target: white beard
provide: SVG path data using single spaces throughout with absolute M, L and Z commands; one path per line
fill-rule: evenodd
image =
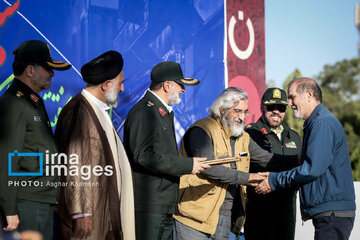
M 109 105 L 113 106 L 115 108 L 117 107 L 119 98 L 119 94 L 115 91 L 115 85 L 111 85 L 113 86 L 105 93 L 105 97 Z
M 228 127 L 231 131 L 233 137 L 238 137 L 242 135 L 244 128 L 245 122 L 238 118 L 234 118 L 233 122 L 230 122 L 228 119 L 227 114 L 224 114 L 221 119 L 222 123 Z M 242 123 L 241 124 L 240 126 L 235 126 L 234 122 Z

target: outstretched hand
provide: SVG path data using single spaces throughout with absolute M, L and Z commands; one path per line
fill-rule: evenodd
M 273 191 L 270 186 L 269 183 L 269 173 L 267 172 L 265 173 L 258 173 L 261 175 L 265 177 L 265 178 L 260 184 L 256 186 L 255 191 L 256 193 L 261 194 L 265 194 L 269 193 Z
M 257 186 L 267 177 L 263 175 L 260 173 L 250 173 L 250 175 L 248 181 L 248 186 L 256 187 Z

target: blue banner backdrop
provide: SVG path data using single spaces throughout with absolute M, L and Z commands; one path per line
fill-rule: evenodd
M 7 88 L 13 79 L 11 65 L 13 61 L 12 51 L 22 42 L 29 39 L 38 39 L 49 43 L 53 59 L 71 62 L 73 66 L 69 71 L 61 72 L 56 71 L 50 89 L 41 93 L 47 108 L 54 129 L 59 113 L 68 100 L 80 92 L 85 85 L 80 74 L 81 66 L 85 63 L 104 52 L 111 49 L 119 51 L 124 56 L 125 92 L 120 95 L 120 101 L 112 116 L 115 127 L 122 137 L 122 125 L 127 113 L 132 105 L 136 103 L 150 85 L 150 75 L 152 67 L 157 63 L 168 60 L 176 61 L 181 64 L 185 76 L 199 79 L 201 83 L 196 87 L 188 87 L 182 97 L 182 103 L 175 106 L 176 127 L 178 140 L 192 122 L 207 115 L 206 110 L 217 96 L 224 88 L 224 65 L 223 61 L 224 21 L 224 2 L 217 0 L 133 0 L 129 1 L 113 0 L 89 0 L 85 1 L 59 0 L 55 1 L 37 0 L 28 1 L 0 0 L 0 9 L 1 19 L 5 20 L 0 22 L 0 45 L 3 50 L 0 56 L 0 65 L 0 96 Z

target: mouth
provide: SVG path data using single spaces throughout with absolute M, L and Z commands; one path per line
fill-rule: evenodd
M 280 120 L 281 119 L 279 115 L 272 115 L 269 117 L 273 120 Z

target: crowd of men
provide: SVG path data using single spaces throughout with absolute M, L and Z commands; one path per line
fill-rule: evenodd
M 68 70 L 72 65 L 51 59 L 49 45 L 39 40 L 30 40 L 22 43 L 14 52 L 13 72 L 15 77 L 12 84 L 0 98 L 0 226 L 4 232 L 36 231 L 46 239 L 72 239 L 177 240 L 230 239 L 230 232 L 247 240 L 270 239 L 290 240 L 295 238 L 296 195 L 299 190 L 302 220 L 311 219 L 315 228 L 315 239 L 348 239 L 354 224 L 355 212 L 355 196 L 348 148 L 343 127 L 330 111 L 323 106 L 321 88 L 312 78 L 298 78 L 289 83 L 288 94 L 280 88 L 268 88 L 263 95 L 260 108 L 262 115 L 256 123 L 245 125 L 249 104 L 248 95 L 243 89 L 232 87 L 223 90 L 208 110 L 209 116 L 198 120 L 185 131 L 179 150 L 175 136 L 173 105 L 179 104 L 186 85 L 194 87 L 200 83 L 198 79 L 184 77 L 179 63 L 168 61 L 159 63 L 152 69 L 150 86 L 146 93 L 130 110 L 125 120 L 123 145 L 108 113 L 110 107 L 116 107 L 119 99 L 119 94 L 124 91 L 124 61 L 121 54 L 115 51 L 105 52 L 82 66 L 81 75 L 86 85 L 84 89 L 69 101 L 62 110 L 54 134 L 42 99 L 38 93 L 49 88 L 55 70 Z M 299 134 L 283 123 L 287 106 L 293 110 L 294 116 L 305 120 L 302 141 Z M 57 174 L 36 174 L 43 170 L 45 163 L 39 156 L 46 153 L 58 156 L 59 161 L 46 162 L 46 168 L 58 170 Z M 10 184 L 14 182 L 28 182 L 26 186 Z M 213 165 L 213 159 L 223 161 Z M 56 184 L 61 186 L 59 191 Z

